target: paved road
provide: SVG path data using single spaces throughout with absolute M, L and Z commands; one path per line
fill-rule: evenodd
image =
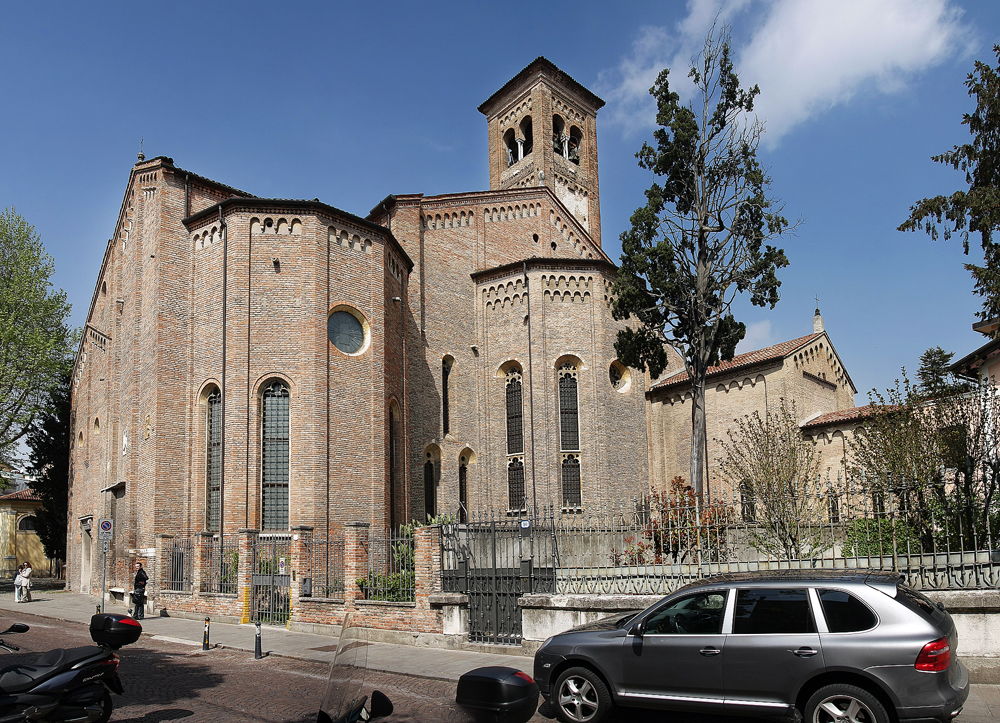
M 120 671 L 126 695 L 114 697 L 116 709 L 111 721 L 134 723 L 157 723 L 161 721 L 207 721 L 225 723 L 240 721 L 265 721 L 269 723 L 313 723 L 325 688 L 329 664 L 322 661 L 273 656 L 256 662 L 251 652 L 223 648 L 202 653 L 199 647 L 145 634 L 137 643 L 120 651 Z M 455 681 L 385 672 L 370 672 L 368 682 L 390 696 L 397 710 L 387 721 L 458 722 L 467 720 L 454 709 Z M 23 613 L 16 617 L 33 628 L 24 635 L 7 636 L 23 648 L 20 654 L 0 657 L 2 665 L 31 660 L 37 653 L 57 647 L 69 647 L 91 644 L 86 625 Z M 751 719 L 670 714 L 649 711 L 621 710 L 608 723 L 651 723 L 668 720 L 672 723 L 762 723 Z M 972 698 L 957 723 L 987 723 L 1000 713 L 1000 686 L 976 685 Z M 547 719 L 536 713 L 531 723 L 541 723 Z

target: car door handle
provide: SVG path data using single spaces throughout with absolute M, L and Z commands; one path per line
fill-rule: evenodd
M 699 651 L 701 655 L 708 657 L 712 657 L 717 655 L 722 652 L 720 649 L 712 647 L 706 647 Z
M 796 650 L 789 650 L 798 657 L 805 658 L 814 656 L 819 652 L 811 648 L 802 647 Z

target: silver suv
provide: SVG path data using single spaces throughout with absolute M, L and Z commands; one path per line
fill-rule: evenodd
M 957 658 L 957 634 L 953 620 L 943 607 L 904 585 L 898 575 L 883 572 L 815 570 L 747 573 L 718 576 L 685 586 L 646 610 L 614 616 L 550 637 L 534 655 L 534 676 L 551 712 L 572 723 L 599 723 L 615 705 L 781 718 L 809 723 L 882 723 L 950 720 L 959 714 L 969 692 L 968 672 Z

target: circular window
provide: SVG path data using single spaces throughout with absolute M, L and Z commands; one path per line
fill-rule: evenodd
M 609 380 L 613 389 L 621 393 L 627 392 L 630 387 L 630 373 L 627 367 L 617 360 L 614 360 L 609 367 Z
M 353 355 L 361 353 L 367 347 L 367 337 L 365 325 L 355 314 L 345 310 L 337 310 L 328 318 L 328 336 L 330 341 L 337 349 L 346 354 Z

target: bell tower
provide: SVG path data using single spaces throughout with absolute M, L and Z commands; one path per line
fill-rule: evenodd
M 595 243 L 601 245 L 596 115 L 605 102 L 543 57 L 539 57 L 479 106 L 479 111 L 487 117 L 489 138 L 490 190 L 497 190 L 547 185 L 588 232 Z

